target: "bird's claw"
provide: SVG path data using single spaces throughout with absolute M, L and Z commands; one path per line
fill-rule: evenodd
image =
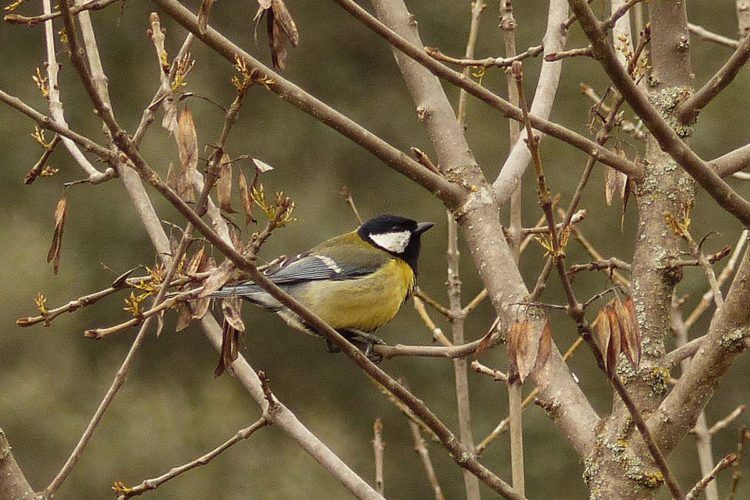
M 357 330 L 344 330 L 340 332 L 348 341 L 354 345 L 372 362 L 376 364 L 380 363 L 385 358 L 374 350 L 374 345 L 387 345 L 385 341 L 375 335 Z M 326 343 L 326 348 L 329 353 L 337 353 L 342 350 L 328 339 L 325 339 Z

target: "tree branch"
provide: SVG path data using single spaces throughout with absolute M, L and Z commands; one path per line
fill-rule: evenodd
M 18 465 L 12 453 L 12 449 L 3 430 L 0 428 L 0 498 L 7 500 L 24 500 L 34 498 L 35 494 L 22 471 Z
M 681 123 L 686 124 L 693 123 L 700 111 L 704 108 L 732 82 L 747 61 L 750 56 L 750 36 L 745 36 L 735 51 L 720 69 L 698 90 L 691 95 L 685 100 L 678 104 L 676 111 L 677 116 Z
M 209 26 L 203 34 L 199 29 L 197 17 L 176 0 L 152 0 L 168 15 L 234 65 L 237 58 L 241 58 L 250 70 L 255 69 L 267 78 L 267 88 L 283 99 L 299 108 L 361 146 L 383 161 L 391 167 L 427 189 L 442 200 L 455 200 L 460 198 L 461 189 L 457 186 L 413 160 L 404 153 L 386 142 L 379 137 L 284 78 L 261 63 L 228 39 Z
M 519 313 L 517 304 L 521 302 L 528 293 L 502 233 L 497 206 L 485 179 L 478 167 L 438 79 L 430 75 L 421 65 L 421 61 L 412 59 L 411 54 L 403 54 L 400 45 L 394 54 L 408 88 L 416 105 L 425 109 L 425 125 L 436 149 L 439 162 L 447 177 L 457 176 L 469 185 L 477 186 L 476 190 L 468 194 L 465 204 L 453 212 L 461 228 L 481 278 L 488 290 L 497 314 L 510 326 Z M 592 427 L 584 422 L 593 422 L 597 417 L 570 374 L 557 349 L 553 347 L 549 363 L 535 375 L 535 383 L 563 408 L 558 424 L 565 428 L 576 450 L 583 453 L 592 443 Z M 409 47 L 420 47 L 422 43 L 406 8 L 400 0 L 381 0 L 377 12 L 386 22 L 379 21 L 349 0 L 336 0 L 347 10 L 373 28 L 396 37 Z M 533 335 L 541 335 L 546 318 L 539 318 L 534 321 Z
M 529 165 L 531 157 L 525 143 L 526 136 L 521 134 L 515 142 L 496 179 L 492 185 L 499 205 L 504 206 Z M 542 65 L 532 105 L 529 114 L 545 119 L 549 118 L 554 102 L 562 68 L 562 62 L 548 61 L 546 57 Z M 550 0 L 546 31 L 543 41 L 545 55 L 563 50 L 567 39 L 567 28 L 563 27 L 563 23 L 568 16 L 568 6 L 566 0 Z
M 606 34 L 602 31 L 599 22 L 585 0 L 570 0 L 570 4 L 593 47 L 596 59 L 600 62 L 606 73 L 658 142 L 663 151 L 667 153 L 691 175 L 717 202 L 720 206 L 735 216 L 745 225 L 750 225 L 750 203 L 738 194 L 716 174 L 710 166 L 695 154 L 683 141 L 652 105 L 619 63 L 613 49 L 608 42 Z M 680 129 L 686 136 L 689 131 Z
M 119 487 L 115 489 L 120 493 L 117 500 L 125 500 L 155 489 L 170 480 L 188 471 L 197 467 L 206 465 L 219 455 L 238 442 L 247 439 L 255 433 L 259 429 L 269 424 L 269 420 L 265 415 L 251 425 L 238 431 L 235 435 L 216 448 L 205 454 L 185 464 L 173 468 L 163 475 L 153 478 L 144 480 L 143 482 L 133 487 Z M 266 411 L 273 411 L 271 408 Z

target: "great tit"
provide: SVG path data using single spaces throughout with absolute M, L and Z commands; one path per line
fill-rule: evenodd
M 292 258 L 282 260 L 263 272 L 269 279 L 358 346 L 365 349 L 370 358 L 373 343 L 383 342 L 370 333 L 392 320 L 413 289 L 416 279 L 422 234 L 434 226 L 431 222 L 419 222 L 397 215 L 380 215 L 364 223 L 354 231 L 332 238 L 311 249 Z M 219 298 L 238 296 L 251 303 L 277 313 L 291 325 L 310 334 L 317 334 L 297 316 L 251 280 L 220 289 L 211 296 Z M 329 350 L 336 351 L 332 344 L 328 342 Z

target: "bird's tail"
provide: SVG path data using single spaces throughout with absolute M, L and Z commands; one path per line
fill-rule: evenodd
M 280 303 L 264 290 L 256 284 L 251 282 L 247 282 L 230 286 L 226 286 L 212 293 L 209 297 L 214 298 L 229 298 L 237 296 L 252 303 L 267 309 L 276 310 L 281 307 Z

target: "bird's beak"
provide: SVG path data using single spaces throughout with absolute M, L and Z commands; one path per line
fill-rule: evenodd
M 421 222 L 417 224 L 417 230 L 416 228 L 415 234 L 419 235 L 425 232 L 434 226 L 434 223 L 430 222 Z

